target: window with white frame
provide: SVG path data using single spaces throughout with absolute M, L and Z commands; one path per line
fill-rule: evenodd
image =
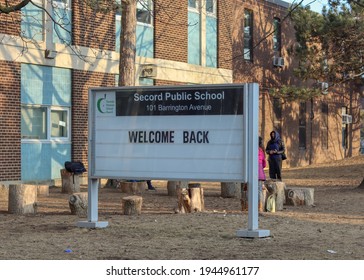
M 274 22 L 273 27 L 274 27 L 273 36 L 273 49 L 277 54 L 277 55 L 281 56 L 281 22 L 279 18 L 274 18 Z
M 152 0 L 138 0 L 137 5 L 137 22 L 140 23 L 151 25 L 152 23 Z
M 136 51 L 138 56 L 147 57 L 153 57 L 154 53 L 154 44 L 153 9 L 153 0 L 138 0 L 137 5 L 136 18 L 137 16 L 136 39 Z M 116 10 L 115 23 L 115 35 L 116 39 L 115 44 L 115 50 L 118 51 L 120 50 L 120 34 L 122 29 L 121 24 L 122 9 L 120 0 L 116 0 L 118 4 L 118 9 Z
M 251 10 L 245 9 L 244 12 L 244 59 L 250 61 L 254 60 L 253 59 L 253 11 Z
M 53 25 L 54 27 L 53 42 L 58 43 L 67 44 L 71 44 L 71 36 L 72 26 L 71 22 L 72 12 L 71 0 L 51 0 L 52 8 Z
M 21 9 L 21 35 L 26 38 L 33 40 L 40 41 L 44 41 L 43 30 L 44 14 L 42 9 L 43 7 L 43 0 L 34 0 Z
M 188 7 L 191 9 L 196 9 L 196 11 L 199 7 L 199 0 L 188 0 Z
M 35 140 L 33 139 L 42 140 L 69 140 L 69 132 L 70 124 L 69 107 L 48 106 L 40 105 L 39 106 L 33 105 L 22 105 L 21 112 L 21 135 L 22 139 Z
M 55 8 L 70 8 L 71 6 L 70 7 L 71 3 L 71 0 L 52 0 L 52 6 Z
M 217 5 L 216 0 L 206 0 L 206 11 L 208 15 L 216 16 L 217 12 Z

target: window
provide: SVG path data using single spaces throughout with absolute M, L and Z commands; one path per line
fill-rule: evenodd
M 43 4 L 41 0 L 33 0 L 34 4 L 30 3 L 21 9 L 21 35 L 26 38 L 38 41 L 43 41 L 44 39 L 43 32 L 43 28 L 44 14 L 42 9 L 36 6 L 43 7 Z M 36 4 L 37 6 L 33 5 Z
M 144 57 L 154 57 L 154 38 L 153 17 L 152 19 L 153 11 L 153 0 L 139 0 L 137 3 L 137 10 L 136 15 L 137 19 L 136 36 L 136 55 Z M 115 23 L 115 39 L 115 51 L 119 53 L 120 47 L 121 19 L 121 4 L 120 0 L 117 0 L 118 5 L 118 9 L 116 10 Z
M 67 138 L 68 136 L 68 126 L 67 128 L 68 120 L 68 111 L 59 109 L 51 109 L 50 117 L 51 125 L 51 138 L 56 138 L 54 137 L 63 138 Z
M 273 101 L 273 126 L 274 130 L 281 134 L 281 130 L 282 130 L 281 126 L 282 114 L 282 104 L 280 99 L 278 98 L 274 98 Z
M 46 121 L 47 119 L 46 114 L 47 116 L 47 111 L 45 107 L 33 107 L 23 106 L 21 112 L 21 135 L 22 139 L 47 139 L 47 125 Z
M 194 9 L 198 9 L 198 0 L 188 0 L 188 7 Z
M 218 62 L 217 55 L 217 38 L 218 34 L 217 15 L 217 0 L 201 0 L 199 1 L 189 1 L 188 4 L 188 64 L 200 65 L 206 67 L 217 67 Z
M 321 138 L 322 148 L 324 149 L 328 149 L 328 104 L 324 102 L 323 101 L 321 108 L 321 123 L 320 127 L 321 131 Z
M 152 19 L 151 15 L 152 11 L 152 1 L 150 0 L 139 0 L 137 3 L 137 22 L 139 23 L 150 24 L 148 25 L 152 24 Z
M 197 5 L 197 1 L 189 2 L 188 17 L 188 64 L 201 65 L 202 63 L 202 54 L 201 56 L 202 48 L 202 43 L 201 24 L 202 26 L 201 19 L 201 15 Z
M 253 59 L 253 12 L 250 10 L 244 10 L 244 59 L 247 60 L 252 61 Z
M 207 14 L 211 15 L 215 15 L 215 17 L 217 12 L 216 5 L 216 0 L 206 0 L 206 10 Z
M 274 24 L 273 29 L 274 27 L 273 38 L 273 47 L 274 53 L 275 51 L 278 56 L 281 56 L 281 22 L 279 18 L 274 18 Z
M 53 41 L 54 43 L 71 44 L 71 35 L 72 27 L 71 20 L 72 22 L 71 0 L 52 0 L 52 16 L 54 20 L 54 26 Z
M 301 149 L 305 149 L 306 147 L 306 102 L 300 102 L 299 107 L 299 148 Z
M 50 106 L 42 106 L 22 105 L 21 112 L 21 135 L 22 139 L 52 140 L 69 140 L 69 108 Z

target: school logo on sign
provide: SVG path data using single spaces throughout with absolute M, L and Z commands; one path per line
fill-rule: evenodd
M 110 115 L 115 116 L 115 93 L 113 92 L 111 92 L 106 93 L 98 93 L 96 96 L 96 104 L 95 102 L 96 107 L 96 111 L 98 115 Z

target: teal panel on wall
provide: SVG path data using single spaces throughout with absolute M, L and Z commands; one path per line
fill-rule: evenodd
M 65 168 L 64 167 L 64 162 L 66 161 L 70 161 L 71 159 L 71 144 L 56 143 L 52 143 L 51 150 L 51 165 L 52 169 L 51 173 L 52 179 L 55 179 L 60 178 L 60 170 Z
M 188 63 L 198 65 L 202 64 L 201 63 L 201 50 L 200 29 L 200 14 L 188 11 Z
M 67 44 L 71 44 L 71 29 L 72 31 L 71 17 L 72 15 L 71 10 L 63 8 L 55 8 L 53 12 L 53 17 L 56 23 L 58 24 L 54 24 L 53 41 L 55 43 Z
M 70 160 L 71 156 L 71 144 L 51 143 L 47 143 L 40 142 L 36 143 L 21 143 L 21 162 L 22 166 L 21 171 L 21 180 L 26 181 L 40 181 L 60 178 L 60 169 L 64 168 L 64 162 Z
M 153 58 L 154 56 L 154 31 L 152 26 L 148 25 L 139 24 L 137 25 L 136 34 L 136 55 L 143 57 L 148 57 Z M 115 21 L 116 35 L 116 44 L 115 48 L 116 52 L 120 52 L 120 39 L 121 27 L 121 23 L 120 19 Z
M 28 64 L 21 64 L 21 102 L 27 104 L 43 104 L 43 78 L 42 69 L 40 66 Z
M 22 20 L 21 21 L 21 32 L 24 37 L 38 41 L 43 41 L 43 11 L 35 6 L 31 3 L 30 3 L 21 9 Z
M 154 54 L 154 40 L 153 28 L 150 27 L 152 26 L 141 25 L 137 25 L 136 40 L 137 40 L 136 45 L 136 51 L 138 56 L 144 57 L 148 57 L 153 58 Z
M 214 17 L 207 16 L 206 19 L 206 66 L 209 67 L 217 67 L 217 19 Z
M 21 102 L 25 104 L 41 104 L 50 105 L 71 106 L 71 71 L 67 69 L 27 64 L 21 64 Z

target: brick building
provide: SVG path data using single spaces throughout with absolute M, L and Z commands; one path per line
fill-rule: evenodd
M 278 0 L 239 1 L 229 0 L 174 1 L 170 0 L 145 0 L 138 4 L 136 85 L 213 84 L 257 82 L 260 86 L 260 134 L 266 142 L 272 129 L 278 130 L 286 144 L 288 158 L 284 166 L 301 166 L 340 159 L 360 154 L 360 116 L 359 90 L 354 87 L 342 88 L 308 102 L 283 102 L 270 96 L 270 89 L 284 84 L 299 85 L 300 81 L 293 76 L 294 61 L 289 51 L 295 41 L 294 30 L 286 16 L 288 3 Z M 21 13 L 0 14 L 0 117 L 1 142 L 0 151 L 0 182 L 19 181 L 48 181 L 60 178 L 60 170 L 66 160 L 78 160 L 87 163 L 88 147 L 88 88 L 93 87 L 115 86 L 118 78 L 120 14 L 114 9 L 96 11 L 80 0 L 50 1 L 33 0 L 36 4 L 44 7 L 49 14 L 31 3 L 24 7 Z M 143 77 L 144 69 L 153 64 L 155 77 Z M 105 0 L 103 8 L 110 7 L 111 0 Z

